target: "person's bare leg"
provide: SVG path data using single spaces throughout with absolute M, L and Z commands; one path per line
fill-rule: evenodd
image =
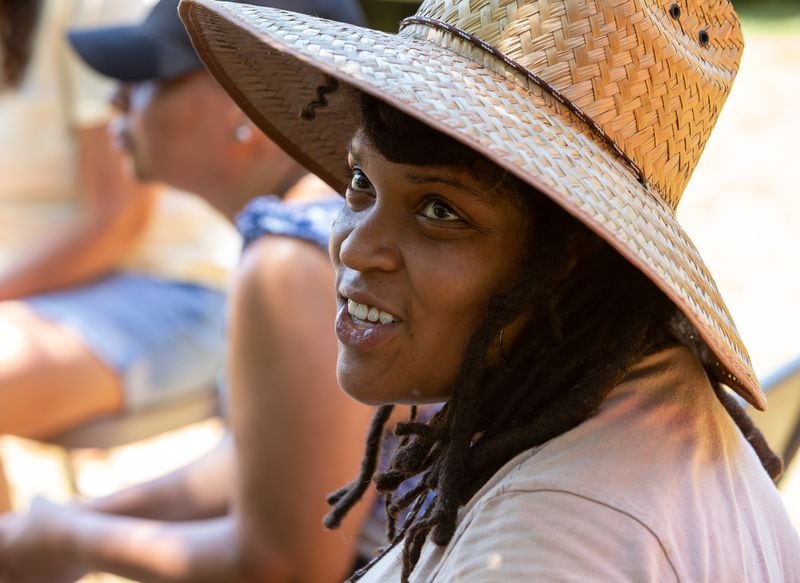
M 22 302 L 0 302 L 0 432 L 25 437 L 42 439 L 73 427 L 90 418 L 119 410 L 123 401 L 121 382 L 117 373 L 95 358 L 73 333 L 58 325 L 39 317 Z

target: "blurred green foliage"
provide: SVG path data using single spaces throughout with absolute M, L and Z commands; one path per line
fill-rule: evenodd
M 374 28 L 388 32 L 395 33 L 398 31 L 399 23 L 402 19 L 414 13 L 421 2 L 418 0 L 361 0 L 369 23 Z
M 800 35 L 800 0 L 733 0 L 733 4 L 742 21 L 745 31 L 760 34 L 789 34 Z

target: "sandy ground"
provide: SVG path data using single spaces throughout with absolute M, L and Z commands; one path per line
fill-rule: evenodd
M 749 348 L 758 374 L 762 376 L 800 354 L 800 193 L 796 174 L 800 166 L 800 116 L 795 105 L 800 89 L 800 37 L 749 37 L 740 75 L 699 166 L 680 205 L 679 216 L 710 267 Z M 83 492 L 97 496 L 131 482 L 164 472 L 211 447 L 222 431 L 216 422 L 195 425 L 167 436 L 111 452 L 87 452 L 78 457 L 79 482 Z M 40 493 L 61 500 L 68 494 L 59 456 L 50 449 L 3 437 L 0 448 L 18 485 L 17 502 L 23 507 L 33 494 Z M 800 529 L 800 463 L 796 463 L 783 488 L 784 499 L 796 525 Z

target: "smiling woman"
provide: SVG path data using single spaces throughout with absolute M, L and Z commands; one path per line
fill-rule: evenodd
M 377 479 L 378 488 L 388 494 L 416 475 L 426 476 L 424 489 L 438 493 L 432 512 L 408 531 L 409 553 L 413 557 L 430 530 L 453 531 L 457 508 L 467 503 L 491 475 L 515 455 L 563 433 L 591 416 L 632 366 L 646 355 L 678 344 L 669 327 L 676 311 L 664 295 L 616 252 L 531 187 L 463 146 L 371 97 L 362 95 L 362 126 L 349 146 L 353 178 L 346 192 L 347 204 L 333 230 L 331 247 L 341 305 L 337 321 L 340 343 L 338 369 L 340 385 L 353 397 L 369 403 L 417 403 L 449 400 L 446 408 L 426 428 L 409 423 L 400 431 L 415 436 L 396 457 L 391 470 Z M 388 311 L 394 320 L 388 324 L 365 322 L 364 311 Z M 395 515 L 414 501 L 415 497 L 399 501 L 391 510 Z M 339 504 L 330 520 L 334 523 L 349 504 Z
M 399 135 L 395 132 L 375 133 L 366 117 L 365 128 L 352 139 L 350 160 L 354 175 L 346 193 L 347 205 L 336 224 L 331 243 L 341 307 L 336 323 L 341 345 L 338 366 L 340 384 L 357 399 L 372 403 L 441 401 L 450 395 L 468 340 L 485 315 L 489 297 L 512 277 L 527 243 L 530 220 L 517 193 L 510 187 L 511 178 L 494 167 L 492 173 L 470 171 L 467 161 L 478 156 L 403 116 L 395 129 L 404 137 L 420 137 L 403 142 L 422 145 L 418 150 L 404 152 L 381 143 L 381 135 Z M 389 313 L 390 323 L 369 323 L 371 311 Z M 365 115 L 377 114 L 378 102 L 365 98 Z
M 674 210 L 738 67 L 742 43 L 735 12 L 726 0 L 682 2 L 683 21 L 658 1 L 617 2 L 514 0 L 427 0 L 394 36 L 281 12 L 220 6 L 207 0 L 183 0 L 181 13 L 208 68 L 260 126 L 345 195 L 346 201 L 332 232 L 330 251 L 337 274 L 338 379 L 345 391 L 362 401 L 379 405 L 358 479 L 330 496 L 329 527 L 336 527 L 373 480 L 386 497 L 391 546 L 353 578 L 365 581 L 684 581 L 718 579 L 790 580 L 800 568 L 800 544 L 769 478 L 780 473 L 780 465 L 724 385 L 760 408 L 765 404 L 745 350 L 709 273 L 675 218 Z M 376 474 L 379 436 L 394 403 L 446 403 L 429 421 L 412 419 L 396 428 L 402 442 L 387 471 Z

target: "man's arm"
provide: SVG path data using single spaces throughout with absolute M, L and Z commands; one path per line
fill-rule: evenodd
M 229 511 L 234 488 L 232 483 L 235 472 L 235 455 L 231 437 L 227 433 L 220 443 L 207 453 L 187 465 L 156 479 L 129 487 L 103 498 L 88 500 L 81 505 L 85 508 L 103 513 L 165 521 L 184 521 L 220 517 Z
M 0 301 L 65 287 L 93 279 L 110 271 L 130 248 L 144 229 L 152 212 L 157 194 L 156 186 L 138 183 L 128 173 L 124 165 L 121 153 L 114 148 L 104 125 L 78 130 L 80 186 L 85 197 L 85 206 L 76 222 L 64 231 L 43 242 L 29 257 L 0 277 Z
M 140 581 L 154 583 L 235 581 L 236 560 L 235 527 L 230 516 L 193 522 L 161 522 L 105 514 L 70 506 L 60 506 L 38 499 L 27 514 L 0 517 L 0 578 L 18 583 L 71 583 L 92 570 L 108 572 Z

